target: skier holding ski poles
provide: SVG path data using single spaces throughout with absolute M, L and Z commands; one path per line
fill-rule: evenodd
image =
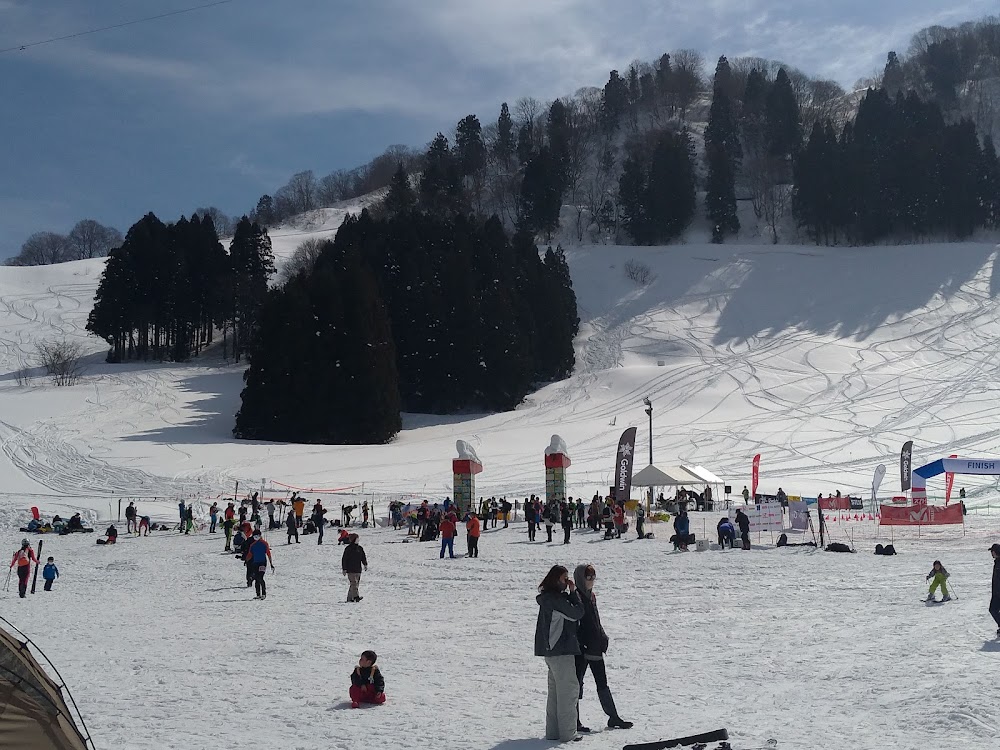
M 936 601 L 934 595 L 938 587 L 940 587 L 943 595 L 941 603 L 950 601 L 951 597 L 948 591 L 947 582 L 949 575 L 947 571 L 939 560 L 935 560 L 931 570 L 924 580 L 928 580 L 932 579 L 926 601 L 931 602 Z
M 10 567 L 12 570 L 17 565 L 17 572 L 19 584 L 18 589 L 20 598 L 25 598 L 26 596 L 31 563 L 33 562 L 37 564 L 38 561 L 34 551 L 30 544 L 29 540 L 26 538 L 22 540 L 21 547 L 14 553 Z

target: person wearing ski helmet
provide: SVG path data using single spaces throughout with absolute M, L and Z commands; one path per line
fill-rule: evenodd
M 17 565 L 17 568 L 19 597 L 24 599 L 26 595 L 31 563 L 38 562 L 34 551 L 28 539 L 23 538 L 19 549 L 15 551 L 10 566 L 11 570 Z

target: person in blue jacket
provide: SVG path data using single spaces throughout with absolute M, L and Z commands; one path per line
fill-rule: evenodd
M 51 591 L 53 582 L 59 575 L 58 569 L 54 562 L 54 557 L 50 556 L 47 560 L 46 564 L 43 569 L 43 579 L 45 580 L 44 589 L 46 591 Z
M 673 526 L 675 531 L 674 544 L 674 548 L 687 552 L 688 546 L 688 540 L 690 525 L 689 518 L 686 511 L 682 511 L 674 518 Z

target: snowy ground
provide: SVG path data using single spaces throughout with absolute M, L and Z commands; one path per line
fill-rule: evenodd
M 773 549 L 767 537 L 756 552 L 671 554 L 662 531 L 654 542 L 597 542 L 581 533 L 570 547 L 525 544 L 520 530 L 487 533 L 479 560 L 438 561 L 429 545 L 398 544 L 391 530 L 363 533 L 372 564 L 360 606 L 347 607 L 336 546 L 276 547 L 277 571 L 266 603 L 249 602 L 238 563 L 219 554 L 221 541 L 209 537 L 126 539 L 110 550 L 94 547 L 93 536 L 45 539 L 64 575 L 55 592 L 25 601 L 0 593 L 0 611 L 38 640 L 74 688 L 100 748 L 208 748 L 253 742 L 286 748 L 459 747 L 517 750 L 541 747 L 545 667 L 531 655 L 535 586 L 552 562 L 597 564 L 602 613 L 611 638 L 610 681 L 623 715 L 638 722 L 633 731 L 589 738 L 584 745 L 596 749 L 727 725 L 745 746 L 774 736 L 783 748 L 984 748 L 1000 737 L 995 683 L 1000 663 L 988 614 L 989 543 L 1000 540 L 1000 496 L 996 478 L 964 477 L 955 483 L 969 490 L 968 530 L 891 531 L 901 556 L 876 559 L 874 523 L 831 522 L 834 539 L 856 542 L 857 556 Z M 543 490 L 542 453 L 554 431 L 566 438 L 572 458 L 570 492 L 588 497 L 611 483 L 615 446 L 623 428 L 639 426 L 638 456 L 645 457 L 648 431 L 641 398 L 653 399 L 655 461 L 704 465 L 738 488 L 749 482 L 751 456 L 762 453 L 761 490 L 802 494 L 867 491 L 876 464 L 887 463 L 883 494 L 895 494 L 899 446 L 913 438 L 915 465 L 953 453 L 973 457 L 1000 456 L 997 418 L 1000 266 L 992 243 L 879 248 L 840 248 L 685 245 L 662 248 L 579 247 L 568 251 L 582 322 L 573 377 L 538 390 L 517 411 L 491 415 L 405 415 L 406 428 L 391 445 L 371 447 L 296 446 L 231 439 L 243 368 L 210 355 L 190 365 L 103 364 L 104 345 L 83 332 L 103 260 L 39 268 L 0 268 L 0 548 L 14 550 L 30 505 L 48 515 L 82 509 L 102 528 L 122 496 L 170 498 L 140 507 L 172 520 L 177 497 L 197 498 L 199 509 L 221 492 L 268 483 L 317 488 L 361 487 L 381 504 L 398 494 L 448 496 L 455 439 L 470 440 L 485 463 L 477 494 L 524 494 Z M 27 386 L 16 377 L 39 338 L 80 340 L 88 351 L 87 373 L 78 386 L 56 389 L 37 374 Z M 380 710 L 342 711 L 349 669 L 367 646 L 380 652 L 391 702 Z M 946 562 L 961 598 L 940 608 L 921 605 L 923 577 L 936 557 Z M 338 217 L 327 214 L 275 241 L 278 257 L 289 256 L 303 231 L 332 233 Z M 622 264 L 631 257 L 649 265 L 654 279 L 642 288 L 624 279 Z M 589 686 L 583 716 L 594 727 L 604 724 Z
M 782 748 L 984 748 L 994 746 L 1000 730 L 996 691 L 1000 652 L 986 608 L 991 562 L 985 548 L 1000 519 L 971 516 L 967 537 L 959 529 L 898 543 L 899 557 L 876 558 L 868 545 L 856 556 L 765 546 L 750 552 L 672 553 L 664 532 L 652 541 L 601 541 L 589 531 L 574 532 L 572 545 L 527 543 L 522 522 L 485 533 L 479 559 L 438 560 L 436 543 L 398 543 L 404 536 L 391 530 L 360 531 L 372 567 L 362 580 L 362 603 L 345 604 L 346 582 L 339 573 L 340 548 L 328 537 L 321 548 L 310 535 L 297 547 L 272 533 L 277 573 L 268 575 L 268 600 L 252 602 L 241 564 L 221 552 L 221 536 L 162 534 L 101 549 L 84 535 L 44 540 L 63 574 L 54 591 L 20 600 L 0 593 L 3 614 L 36 637 L 73 688 L 99 749 L 160 750 L 260 745 L 308 750 L 447 747 L 534 750 L 554 745 L 544 740 L 545 666 L 532 652 L 535 617 L 534 588 L 550 564 L 594 563 L 602 618 L 612 641 L 607 657 L 610 684 L 622 716 L 637 723 L 631 731 L 603 732 L 580 744 L 593 750 L 727 726 L 740 747 L 757 747 L 773 736 Z M 375 648 L 387 678 L 387 705 L 354 711 L 345 703 L 349 671 L 364 648 Z M 924 578 L 934 558 L 943 559 L 957 587 L 958 601 L 936 607 L 923 604 Z M 580 715 L 595 730 L 605 723 L 591 683 L 587 685 Z

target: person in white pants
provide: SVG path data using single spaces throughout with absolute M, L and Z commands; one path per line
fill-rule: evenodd
M 536 599 L 539 609 L 535 635 L 535 655 L 544 657 L 548 668 L 548 691 L 545 738 L 549 740 L 574 741 L 581 739 L 577 732 L 577 711 L 579 695 L 579 683 L 576 671 L 576 657 L 580 652 L 578 625 L 584 614 L 584 608 L 576 587 L 566 568 L 557 564 L 552 567 L 539 586 Z

